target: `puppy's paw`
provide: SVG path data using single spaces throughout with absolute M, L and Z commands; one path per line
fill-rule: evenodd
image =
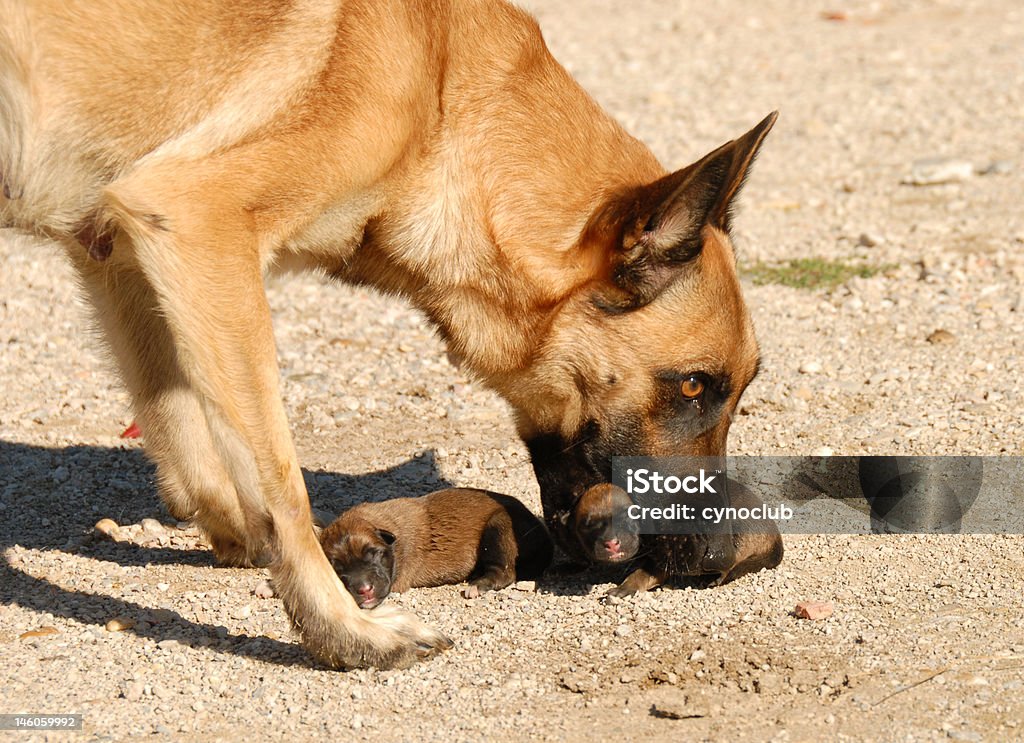
M 605 600 L 610 599 L 620 599 L 632 596 L 639 592 L 637 588 L 628 585 L 625 583 L 608 590 L 603 597 Z

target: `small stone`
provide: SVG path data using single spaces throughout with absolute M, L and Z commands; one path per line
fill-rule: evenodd
M 690 696 L 676 692 L 671 695 L 662 695 L 651 707 L 651 715 L 659 718 L 679 720 L 707 717 L 710 712 L 710 707 L 706 699 L 701 696 Z
M 812 456 L 817 457 L 829 457 L 834 455 L 834 451 L 831 447 L 827 446 L 823 446 L 816 449 L 812 452 Z
M 536 581 L 527 581 L 519 581 L 514 584 L 513 588 L 518 591 L 529 592 L 534 592 L 536 589 Z
M 629 668 L 620 675 L 620 683 L 628 685 L 637 682 L 643 676 L 643 672 L 637 668 Z
M 36 629 L 27 631 L 19 635 L 19 639 L 28 639 L 50 635 L 59 634 L 59 630 L 57 628 L 50 626 L 43 626 Z
M 62 465 L 55 468 L 51 476 L 52 480 L 56 483 L 62 483 L 68 480 L 70 474 L 68 468 Z
M 362 716 L 357 715 L 352 718 L 350 725 L 350 727 L 355 730 L 358 730 L 362 728 L 364 724 Z
M 162 536 L 166 534 L 166 529 L 158 520 L 151 518 L 145 518 L 140 522 L 143 532 L 152 536 Z
M 234 608 L 231 613 L 231 618 L 238 620 L 244 620 L 249 618 L 252 613 L 252 609 L 250 605 L 246 604 Z
M 812 389 L 806 385 L 802 385 L 793 391 L 792 396 L 797 399 L 810 402 L 814 397 L 814 393 Z
M 1005 175 L 1013 172 L 1015 168 L 1013 161 L 1007 160 L 995 160 L 984 167 L 978 170 L 978 174 L 983 176 L 996 175 Z
M 878 246 L 884 242 L 884 237 L 881 236 L 875 233 L 865 232 L 858 237 L 858 245 L 862 247 L 867 247 L 869 248 Z
M 975 171 L 973 164 L 967 161 L 948 158 L 929 158 L 916 161 L 912 167 L 910 175 L 903 180 L 903 184 L 918 186 L 939 185 L 949 183 L 961 182 L 972 177 Z
M 127 682 L 121 695 L 128 701 L 139 701 L 142 697 L 145 691 L 145 682 L 141 680 L 137 680 Z
M 622 624 L 624 625 L 620 625 L 615 629 L 614 634 L 617 637 L 625 637 L 631 635 L 634 629 L 629 625 Z
M 820 362 L 812 360 L 804 363 L 799 367 L 799 372 L 805 374 L 816 374 L 821 372 L 823 367 Z
M 935 330 L 927 336 L 926 341 L 932 344 L 942 344 L 954 342 L 956 340 L 956 336 L 952 333 L 942 328 Z
M 100 536 L 110 539 L 117 539 L 119 527 L 116 522 L 109 518 L 103 518 L 95 524 L 94 531 Z
M 700 661 L 706 657 L 706 652 L 699 648 L 694 650 L 689 657 L 689 661 Z
M 275 592 L 270 582 L 266 580 L 259 583 L 254 590 L 254 594 L 257 598 L 266 599 L 270 599 L 275 596 Z
M 823 620 L 833 615 L 834 611 L 834 607 L 831 602 L 823 601 L 804 601 L 797 604 L 793 612 L 796 617 L 811 620 Z
M 109 620 L 105 625 L 106 632 L 121 632 L 133 628 L 135 625 L 135 620 L 129 617 L 123 616 L 119 616 Z
M 952 730 L 947 731 L 947 737 L 953 740 L 964 741 L 982 741 L 983 737 L 979 733 L 968 730 Z
M 561 676 L 560 681 L 561 686 L 575 693 L 585 693 L 593 690 L 597 688 L 597 684 L 592 676 L 588 674 L 578 673 L 566 673 Z
M 155 585 L 159 591 L 164 592 L 168 591 L 170 587 L 170 584 L 165 582 L 160 582 Z

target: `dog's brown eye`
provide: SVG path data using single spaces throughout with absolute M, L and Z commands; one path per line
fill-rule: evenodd
M 692 376 L 683 381 L 680 388 L 682 395 L 686 398 L 692 400 L 697 398 L 703 393 L 705 386 L 703 382 L 696 377 Z

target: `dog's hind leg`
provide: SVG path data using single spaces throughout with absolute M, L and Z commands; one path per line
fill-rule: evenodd
M 205 531 L 219 560 L 224 564 L 244 565 L 258 560 L 264 544 L 248 540 L 249 528 L 233 482 L 215 448 L 202 406 L 180 364 L 168 324 L 158 309 L 155 292 L 137 264 L 124 236 L 120 235 L 111 258 L 101 263 L 89 258 L 85 249 L 77 244 L 68 245 L 68 253 L 76 268 L 133 399 L 136 417 L 142 425 L 147 453 L 157 466 L 159 492 L 170 513 L 179 520 L 194 519 Z
M 505 510 L 498 510 L 492 514 L 485 526 L 480 540 L 477 564 L 469 582 L 482 593 L 491 590 L 499 590 L 506 587 L 516 580 L 515 566 L 518 555 L 518 547 L 510 516 Z
M 270 542 L 274 558 L 271 568 L 276 589 L 308 649 L 330 666 L 403 666 L 451 645 L 449 641 L 411 616 L 390 607 L 362 613 L 333 570 L 315 537 L 308 498 L 279 393 L 279 376 L 269 308 L 265 295 L 256 220 L 249 206 L 253 188 L 268 188 L 258 180 L 267 171 L 261 158 L 254 162 L 243 157 L 228 162 L 206 161 L 152 165 L 110 185 L 105 195 L 110 218 L 132 238 L 131 252 L 155 292 L 160 313 L 166 317 L 175 354 L 200 401 L 217 449 L 236 488 L 251 543 Z M 210 495 L 195 493 L 200 500 Z

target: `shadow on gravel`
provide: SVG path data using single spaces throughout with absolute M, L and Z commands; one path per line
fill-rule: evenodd
M 152 608 L 114 597 L 64 588 L 45 579 L 31 576 L 18 567 L 23 558 L 10 547 L 69 553 L 126 566 L 181 564 L 199 567 L 215 566 L 212 551 L 147 546 L 93 539 L 93 525 L 101 518 L 112 518 L 119 524 L 137 523 L 145 517 L 172 522 L 159 501 L 155 486 L 155 470 L 139 448 L 74 447 L 48 448 L 0 441 L 0 552 L 0 601 L 99 627 L 115 616 L 139 617 L 152 614 Z M 321 513 L 334 514 L 361 501 L 416 495 L 451 486 L 439 473 L 431 451 L 389 469 L 363 474 L 303 471 L 312 504 Z M 158 641 L 176 640 L 183 645 L 288 665 L 315 665 L 298 643 L 230 634 L 224 627 L 190 621 L 173 611 L 162 616 L 160 622 L 131 628 L 132 633 Z
M 638 566 L 636 561 L 632 561 L 628 564 L 619 566 L 580 565 L 575 563 L 558 562 L 556 557 L 556 562 L 542 578 L 537 581 L 538 593 L 560 596 L 591 596 L 594 592 L 594 587 L 606 584 L 619 584 Z M 683 589 L 705 590 L 709 588 L 707 579 L 696 576 L 691 578 L 685 577 L 676 577 L 664 586 L 654 590 Z M 603 594 L 609 589 L 602 589 L 597 596 L 603 600 Z

